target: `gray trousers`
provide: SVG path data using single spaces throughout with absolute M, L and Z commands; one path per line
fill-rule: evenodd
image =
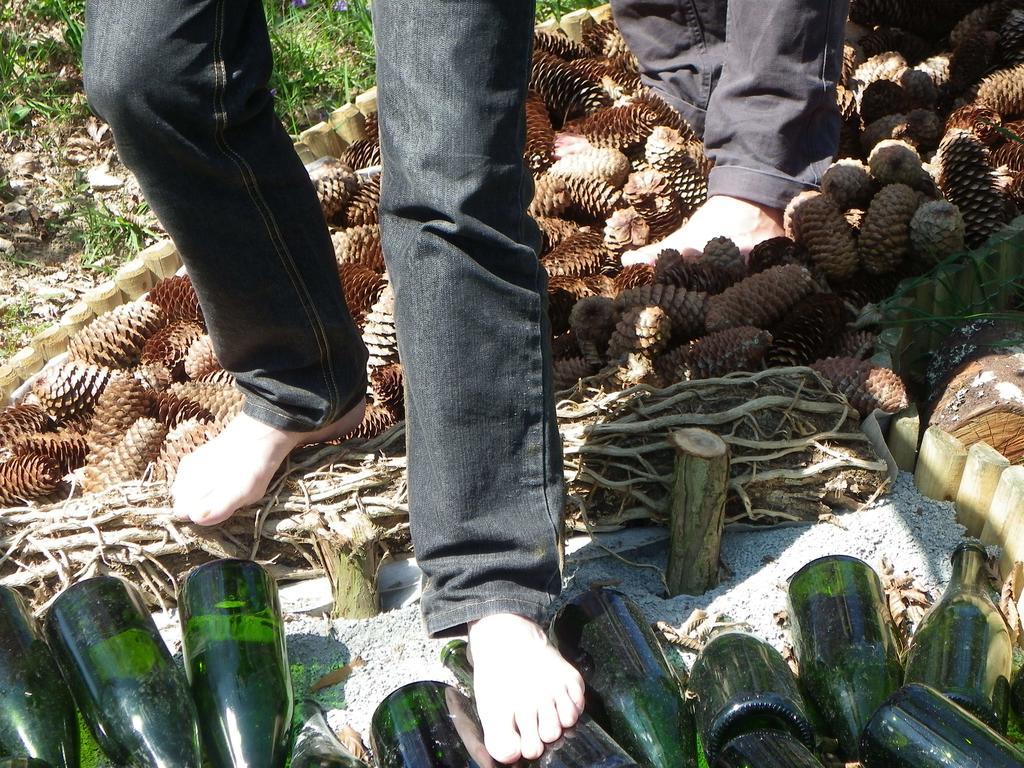
M 738 197 L 782 209 L 795 194 L 817 187 L 837 148 L 840 123 L 833 90 L 841 71 L 844 27 L 848 11 L 848 0 L 611 0 L 614 17 L 640 64 L 643 81 L 679 110 L 704 140 L 708 156 L 713 162 L 708 193 Z

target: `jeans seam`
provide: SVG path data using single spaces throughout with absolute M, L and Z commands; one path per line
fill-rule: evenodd
M 428 620 L 432 623 L 442 623 L 446 617 L 465 613 L 476 608 L 495 603 L 504 603 L 535 608 L 546 611 L 551 603 L 550 597 L 546 600 L 530 600 L 519 597 L 500 596 L 471 601 L 465 605 L 461 605 L 439 611 L 432 611 Z
M 275 253 L 283 266 L 304 310 L 320 354 L 322 373 L 330 406 L 328 422 L 337 419 L 340 398 L 336 385 L 333 364 L 324 324 L 299 275 L 293 259 L 288 251 L 270 209 L 259 190 L 248 162 L 230 147 L 224 134 L 227 118 L 224 102 L 226 87 L 225 63 L 221 48 L 223 34 L 224 0 L 218 0 L 215 18 L 214 43 L 214 114 L 215 126 L 214 135 L 218 148 L 236 167 L 248 195 L 260 215 L 267 235 Z

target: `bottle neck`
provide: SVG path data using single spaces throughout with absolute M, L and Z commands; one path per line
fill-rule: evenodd
M 956 552 L 952 561 L 952 574 L 949 586 L 950 590 L 962 590 L 969 589 L 984 590 L 986 586 L 986 555 L 974 548 L 965 548 Z

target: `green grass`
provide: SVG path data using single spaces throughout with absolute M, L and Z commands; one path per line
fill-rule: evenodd
M 145 202 L 138 203 L 133 209 L 122 211 L 112 209 L 100 199 L 81 197 L 81 204 L 73 209 L 69 224 L 73 229 L 73 236 L 80 244 L 82 248 L 81 266 L 103 274 L 111 274 L 123 263 L 156 239 L 157 233 L 146 226 L 143 218 L 150 210 Z
M 48 322 L 31 314 L 31 306 L 26 298 L 20 296 L 16 301 L 6 304 L 0 304 L 0 361 L 7 359 L 24 346 L 28 339 Z

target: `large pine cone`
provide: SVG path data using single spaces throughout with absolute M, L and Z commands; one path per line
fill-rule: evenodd
M 963 252 L 965 245 L 964 222 L 958 207 L 945 200 L 927 201 L 919 207 L 910 222 L 910 233 L 912 249 L 917 256 L 927 261 L 938 262 L 955 253 Z
M 198 421 L 204 423 L 210 423 L 215 420 L 214 415 L 207 409 L 192 399 L 184 398 L 170 392 L 161 392 L 154 396 L 150 415 L 171 430 L 185 421 Z
M 877 342 L 877 334 L 867 330 L 846 329 L 839 337 L 835 345 L 835 355 L 839 357 L 853 357 L 859 359 L 865 359 L 874 352 Z
M 20 505 L 25 501 L 35 499 L 52 493 L 59 488 L 63 474 L 57 461 L 48 457 L 36 455 L 17 456 L 0 464 L 0 506 L 6 507 Z
M 41 456 L 55 461 L 59 466 L 62 474 L 66 474 L 84 465 L 89 448 L 85 437 L 74 432 L 64 431 L 57 433 L 38 434 L 20 437 L 13 445 L 13 451 L 16 456 Z
M 69 340 L 68 354 L 70 359 L 112 368 L 128 368 L 135 364 L 147 339 L 163 326 L 166 321 L 166 316 L 160 307 L 148 301 L 139 301 L 122 305 L 96 318 Z
M 900 29 L 889 27 L 880 27 L 858 39 L 857 42 L 866 58 L 889 52 L 896 52 L 903 56 L 909 64 L 916 64 L 926 57 L 932 50 L 932 45 L 919 36 Z
M 626 290 L 652 284 L 654 281 L 654 269 L 649 264 L 641 263 L 628 265 L 623 268 L 614 278 L 614 291 L 615 295 Z
M 881 79 L 867 85 L 861 94 L 860 111 L 863 122 L 869 123 L 887 115 L 899 113 L 906 108 L 906 96 L 901 85 L 891 80 Z
M 548 173 L 554 176 L 585 178 L 599 180 L 613 187 L 621 187 L 626 181 L 631 171 L 630 161 L 624 154 L 616 149 L 593 147 L 580 150 L 567 155 L 558 160 L 548 169 Z
M 584 357 L 575 357 L 555 360 L 553 368 L 553 385 L 556 392 L 566 390 L 575 386 L 580 380 L 589 376 L 596 372 L 596 368 L 589 363 Z
M 579 277 L 598 274 L 609 262 L 609 255 L 601 232 L 593 231 L 581 231 L 562 242 L 543 257 L 541 263 L 550 276 Z
M 976 99 L 978 103 L 990 107 L 1004 117 L 1018 117 L 1024 115 L 1024 64 L 1019 64 L 1013 67 L 997 71 L 983 79 L 978 86 Z
M 369 354 L 367 366 L 371 368 L 399 362 L 399 358 L 394 315 L 394 296 L 393 289 L 389 283 L 380 293 L 366 317 L 362 337 Z
M 900 77 L 900 82 L 907 100 L 907 104 L 912 108 L 918 108 L 931 109 L 935 107 L 939 97 L 939 91 L 932 78 L 928 73 L 918 69 L 908 69 Z
M 844 395 L 850 403 L 864 418 L 877 408 L 890 413 L 899 411 L 907 407 L 909 401 L 905 387 L 901 379 L 895 372 L 866 361 L 855 358 L 832 357 L 816 362 L 811 366 L 825 377 L 837 391 Z
M 977 82 L 995 63 L 998 53 L 999 34 L 992 31 L 979 31 L 966 38 L 955 50 L 950 62 L 950 77 L 948 85 L 949 92 L 954 95 L 959 95 Z
M 536 91 L 544 101 L 550 113 L 558 123 L 563 123 L 566 119 L 610 104 L 610 98 L 599 83 L 588 78 L 573 68 L 566 62 L 540 49 L 534 53 L 529 84 L 530 89 Z
M 740 326 L 750 326 L 769 328 L 778 322 L 800 300 L 816 289 L 815 282 L 806 268 L 798 265 L 787 265 L 773 268 L 749 276 L 720 294 L 708 298 L 706 323 L 708 331 L 712 332 Z
M 116 372 L 111 377 L 109 382 L 97 401 L 88 436 L 92 462 L 98 461 L 116 446 L 130 426 L 143 416 L 150 412 L 152 400 L 151 392 L 135 377 L 123 372 Z
M 934 179 L 924 167 L 920 155 L 914 147 L 904 141 L 894 140 L 885 140 L 877 144 L 871 152 L 868 161 L 870 171 L 876 182 L 881 186 L 893 184 L 905 184 L 913 189 L 933 197 L 939 197 Z
M 342 443 L 348 440 L 359 439 L 367 440 L 378 436 L 397 424 L 399 420 L 395 414 L 388 409 L 370 404 L 366 406 L 363 418 L 359 425 L 340 439 L 329 441 L 334 444 Z
M 381 187 L 381 174 L 375 174 L 363 182 L 352 195 L 344 211 L 342 222 L 344 226 L 350 227 L 375 224 L 379 224 L 379 210 Z
M 345 301 L 350 314 L 357 326 L 362 326 L 366 315 L 388 281 L 383 275 L 372 269 L 358 264 L 341 264 L 338 269 L 338 273 Z
M 223 368 L 216 356 L 210 335 L 203 335 L 190 345 L 184 361 L 185 374 L 193 380 Z
M 718 331 L 699 338 L 666 353 L 656 360 L 656 368 L 668 385 L 675 381 L 713 378 L 740 371 L 751 371 L 760 369 L 772 339 L 771 333 L 747 325 Z
M 569 330 L 570 315 L 577 302 L 582 298 L 595 295 L 595 291 L 585 278 L 562 276 L 551 276 L 548 282 L 547 296 L 548 300 L 548 313 L 553 335 L 560 335 Z M 574 349 L 573 354 L 579 351 Z
M 558 217 L 569 207 L 571 200 L 566 179 L 562 177 L 556 177 L 545 173 L 535 179 L 534 197 L 528 212 L 535 217 Z
M 181 460 L 212 438 L 210 424 L 195 420 L 185 420 L 169 430 L 155 463 L 153 473 L 153 479 L 173 483 Z
M 888 51 L 869 57 L 856 68 L 851 79 L 851 87 L 859 85 L 861 89 L 874 82 L 884 79 L 896 81 L 907 68 L 907 62 L 901 54 L 892 51 Z
M 203 326 L 195 322 L 187 321 L 179 321 L 167 325 L 148 339 L 142 349 L 141 360 L 143 364 L 158 364 L 166 366 L 170 370 L 173 380 L 182 380 L 186 376 L 184 366 L 185 358 L 192 344 L 204 335 L 205 331 Z
M 593 55 L 590 49 L 583 45 L 572 40 L 559 30 L 549 32 L 540 30 L 536 30 L 534 34 L 534 51 L 544 51 L 566 61 L 582 58 L 587 58 Z
M 990 160 L 992 166 L 997 168 L 1005 165 L 1011 173 L 1018 173 L 1024 169 L 1024 140 L 1009 140 L 993 150 Z M 1006 129 L 1013 131 L 1016 136 L 1024 138 L 1024 124 L 1009 124 Z
M 379 136 L 374 134 L 355 141 L 344 150 L 341 156 L 341 162 L 354 169 L 359 170 L 377 167 L 382 165 L 382 156 Z
M 604 243 L 609 252 L 614 255 L 619 255 L 626 251 L 646 245 L 651 240 L 651 233 L 650 226 L 644 217 L 633 208 L 629 207 L 615 211 L 605 224 L 604 231 Z
M 351 196 L 359 186 L 358 178 L 349 167 L 334 157 L 323 157 L 306 167 L 321 205 L 325 219 L 330 220 L 343 211 Z
M 640 76 L 638 72 L 625 70 L 616 62 L 610 59 L 602 58 L 589 58 L 585 59 L 576 59 L 569 62 L 570 67 L 579 72 L 589 79 L 600 83 L 605 92 L 614 100 L 635 96 L 641 93 L 644 87 Z
M 617 61 L 626 69 L 634 70 L 638 69 L 638 63 L 636 57 L 632 54 L 617 25 L 610 18 L 588 29 L 584 34 L 583 44 L 597 56 Z
M 70 361 L 44 373 L 42 377 L 34 384 L 32 391 L 42 409 L 60 424 L 78 416 L 91 413 L 96 402 L 112 374 L 108 369 L 88 364 Z
M 814 293 L 797 303 L 786 317 L 771 329 L 772 343 L 765 360 L 769 366 L 785 366 L 806 365 L 830 354 L 835 347 L 836 341 L 843 331 L 844 306 L 841 298 L 832 293 Z
M 867 166 L 858 159 L 844 158 L 837 161 L 826 170 L 822 177 L 821 191 L 832 199 L 840 210 L 866 207 L 877 189 Z
M 915 70 L 923 72 L 929 76 L 932 80 L 937 89 L 944 86 L 948 83 L 949 78 L 950 54 L 946 53 L 941 53 L 930 57 L 915 67 Z
M 39 405 L 28 403 L 9 405 L 0 410 L 0 446 L 9 446 L 19 437 L 31 435 L 52 430 L 53 424 L 51 418 Z
M 882 189 L 874 198 L 861 226 L 857 246 L 862 265 L 866 271 L 877 274 L 896 271 L 900 264 L 910 255 L 910 222 L 920 203 L 920 194 L 904 184 L 890 184 Z
M 542 234 L 542 253 L 547 253 L 560 243 L 578 232 L 581 228 L 577 223 L 564 219 L 554 217 L 536 216 L 535 220 Z
M 849 278 L 857 269 L 858 261 L 852 229 L 830 197 L 816 192 L 804 192 L 794 198 L 786 209 L 785 220 L 787 234 L 806 249 L 814 265 L 831 280 Z
M 542 98 L 535 91 L 529 91 L 525 104 L 526 124 L 526 143 L 524 157 L 529 168 L 535 174 L 541 173 L 554 162 L 554 142 L 555 134 L 547 108 Z
M 244 403 L 244 394 L 232 384 L 203 380 L 177 383 L 172 385 L 168 392 L 183 400 L 194 402 L 211 414 L 217 423 L 225 423 L 229 421 L 240 412 Z
M 662 173 L 679 199 L 685 211 L 689 212 L 701 205 L 707 198 L 707 189 L 708 161 L 699 142 L 685 138 L 679 131 L 664 127 L 656 127 L 646 141 L 645 157 L 650 166 Z
M 604 362 L 606 351 L 618 320 L 618 316 L 613 301 L 605 296 L 594 295 L 581 298 L 574 305 L 569 316 L 569 325 L 572 330 L 580 351 L 590 366 L 599 366 Z
M 612 361 L 620 361 L 628 354 L 634 352 L 640 353 L 651 358 L 666 347 L 672 334 L 672 321 L 660 306 L 634 306 L 622 314 L 608 343 L 608 358 Z
M 82 487 L 87 492 L 99 491 L 118 483 L 142 479 L 151 463 L 157 460 L 168 431 L 164 425 L 152 418 L 141 418 L 131 426 L 120 442 L 98 463 L 90 462 L 84 469 L 82 475 Z
M 190 279 L 187 275 L 175 275 L 159 281 L 147 294 L 146 300 L 161 307 L 164 311 L 168 323 L 183 321 L 190 321 L 200 323 L 204 323 L 203 313 Z
M 736 273 L 711 263 L 695 262 L 682 256 L 679 252 L 672 249 L 666 249 L 659 254 L 654 268 L 654 282 L 673 285 L 686 290 L 711 294 L 720 293 L 736 281 Z
M 980 5 L 967 13 L 959 20 L 951 31 L 949 37 L 950 44 L 955 48 L 959 47 L 967 38 L 981 31 L 998 29 L 1003 23 L 1006 17 L 1009 4 L 1001 0 L 995 0 Z
M 635 307 L 657 306 L 664 310 L 671 321 L 674 340 L 678 342 L 689 340 L 703 334 L 706 328 L 705 319 L 707 313 L 708 297 L 705 293 L 691 291 L 668 284 L 654 284 L 624 291 L 615 298 L 616 309 L 623 314 Z
M 809 260 L 801 247 L 788 237 L 781 236 L 762 241 L 753 247 L 747 257 L 747 270 L 749 275 L 760 272 L 775 266 L 804 263 Z
M 572 206 L 586 218 L 590 218 L 597 221 L 603 221 L 610 217 L 613 212 L 619 208 L 626 207 L 621 190 L 600 180 L 576 177 L 566 177 L 565 181 Z
M 742 274 L 745 270 L 745 260 L 739 248 L 729 237 L 720 236 L 712 239 L 706 243 L 700 259 L 702 263 L 713 265 L 727 272 Z
M 1005 225 L 1006 217 L 1006 199 L 1000 191 L 997 178 L 988 162 L 988 150 L 971 132 L 955 130 L 950 132 L 942 142 L 935 162 L 939 169 L 938 184 L 945 197 L 959 209 L 965 222 L 965 241 L 969 247 L 977 247 Z
M 663 174 L 655 169 L 651 168 L 630 175 L 629 179 L 623 189 L 624 198 L 644 218 L 650 229 L 650 240 L 655 242 L 669 235 L 682 225 L 685 215 L 684 207 Z
M 1003 136 L 998 129 L 1002 123 L 1002 119 L 998 112 L 986 106 L 972 103 L 963 106 L 950 113 L 946 120 L 945 127 L 947 132 L 958 129 L 972 132 L 985 144 L 991 146 L 1003 140 Z
M 404 374 L 400 364 L 394 363 L 371 370 L 369 378 L 372 392 L 374 404 L 393 413 L 398 421 L 404 418 Z
M 337 231 L 332 234 L 332 241 L 334 246 L 336 261 L 341 264 L 359 264 L 379 272 L 384 271 L 385 267 L 379 225 L 362 225 Z
M 889 139 L 897 139 L 905 141 L 921 151 L 929 151 L 937 146 L 944 132 L 943 122 L 932 109 L 914 109 L 904 114 L 896 114 L 883 117 L 865 126 L 861 136 L 861 145 L 865 153 L 869 153 L 879 142 Z

